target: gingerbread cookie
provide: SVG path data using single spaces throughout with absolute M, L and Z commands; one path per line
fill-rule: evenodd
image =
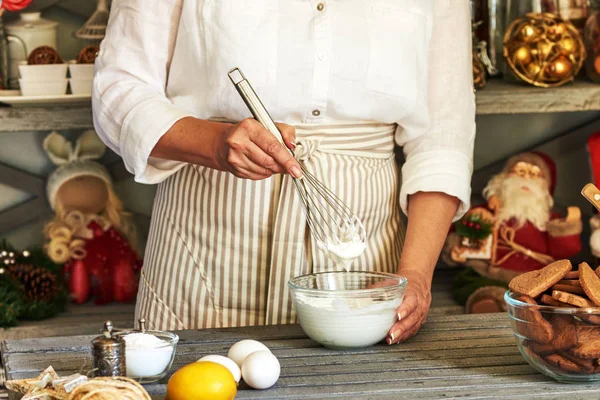
M 548 355 L 543 358 L 547 363 L 568 372 L 579 373 L 588 372 L 587 369 L 560 355 L 556 353 Z M 594 370 L 588 371 L 590 372 Z
M 541 303 L 551 306 L 556 307 L 572 307 L 571 305 L 557 300 L 546 294 L 543 294 L 540 299 Z
M 553 314 L 550 320 L 554 333 L 554 337 L 552 341 L 552 344 L 556 351 L 562 351 L 571 349 L 578 345 L 578 334 L 577 327 L 573 318 L 569 315 Z
M 570 350 L 569 353 L 580 358 L 593 360 L 600 357 L 595 357 L 596 354 L 600 354 L 600 328 L 581 323 L 577 323 L 576 327 L 578 336 L 578 346 Z
M 600 305 L 600 279 L 587 263 L 584 262 L 579 265 L 580 276 L 579 280 L 583 289 L 588 297 L 596 306 Z
M 550 289 L 569 293 L 585 295 L 586 294 L 584 290 L 581 286 L 572 285 L 564 284 L 557 284 L 553 286 Z
M 540 356 L 544 356 L 557 352 L 552 343 L 541 343 L 528 339 L 524 339 L 523 345 L 527 347 L 538 355 Z
M 574 294 L 556 290 L 552 291 L 552 297 L 557 300 L 571 305 L 576 307 L 580 307 L 584 308 L 589 307 L 594 307 L 595 305 L 590 301 L 583 297 Z
M 596 327 L 586 326 L 577 326 L 578 340 L 578 345 L 568 351 L 575 357 L 586 359 L 595 359 L 600 358 L 600 329 Z
M 83 48 L 79 53 L 76 60 L 77 64 L 92 64 L 94 63 L 100 49 L 99 46 L 94 45 L 90 45 Z
M 585 359 L 579 358 L 574 356 L 568 352 L 564 351 L 559 351 L 558 354 L 565 358 L 582 367 L 585 372 L 589 373 L 593 372 L 598 367 L 596 360 Z
M 557 285 L 567 285 L 581 287 L 581 283 L 579 282 L 579 278 L 575 279 L 564 279 L 558 282 Z
M 571 262 L 568 260 L 560 260 L 552 263 L 542 269 L 528 272 L 520 275 L 512 279 L 509 284 L 509 289 L 513 292 L 529 296 L 535 298 L 564 278 L 565 276 L 572 268 Z
M 519 307 L 514 310 L 516 325 L 516 331 L 523 336 L 540 343 L 549 343 L 554 337 L 552 325 L 545 319 L 537 308 L 531 307 Z M 537 305 L 534 299 L 525 295 L 517 297 L 517 300 L 533 305 Z
M 61 64 L 64 62 L 57 51 L 57 50 L 49 46 L 41 46 L 34 49 L 29 55 L 27 60 L 29 65 L 38 65 L 57 64 Z
M 579 271 L 571 271 L 567 273 L 564 278 L 566 280 L 578 280 L 579 278 Z
M 577 317 L 581 319 L 581 320 L 593 325 L 600 325 L 600 315 L 595 315 L 591 314 L 589 315 L 577 315 Z
M 594 370 L 588 371 L 583 367 L 564 357 L 560 355 L 555 353 L 556 354 L 551 354 L 544 357 L 544 359 L 547 363 L 552 365 L 563 370 L 564 371 L 576 373 L 592 372 Z

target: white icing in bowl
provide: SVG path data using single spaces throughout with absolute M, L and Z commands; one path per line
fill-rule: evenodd
M 306 334 L 312 339 L 326 347 L 339 349 L 368 347 L 382 341 L 397 319 L 396 310 L 402 301 L 407 279 L 396 275 L 376 272 L 338 271 L 299 276 L 290 280 L 289 285 L 296 309 L 300 325 Z

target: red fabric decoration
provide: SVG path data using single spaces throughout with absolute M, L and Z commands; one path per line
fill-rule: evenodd
M 67 263 L 64 271 L 68 282 L 69 292 L 74 302 L 78 304 L 82 304 L 86 302 L 90 295 L 90 278 L 89 273 L 82 260 L 74 260 Z
M 588 150 L 593 182 L 596 186 L 600 186 L 600 131 L 591 135 L 588 139 L 587 146 Z
M 94 302 L 99 305 L 115 301 L 122 302 L 129 302 L 134 301 L 137 294 L 138 282 L 138 274 L 142 265 L 142 261 L 117 230 L 113 228 L 105 230 L 97 223 L 93 221 L 87 226 L 93 233 L 93 238 L 87 240 L 85 245 L 86 257 L 79 261 L 84 265 L 91 289 L 91 293 L 94 297 Z M 72 267 L 69 278 L 69 288 L 74 287 L 71 292 L 78 302 L 85 302 L 89 297 L 89 289 L 86 297 L 80 288 L 79 275 L 74 275 Z
M 515 230 L 515 242 L 522 246 L 535 252 L 548 255 L 556 259 L 566 259 L 575 256 L 580 252 L 582 247 L 581 243 L 580 234 L 561 236 L 552 236 L 546 231 L 541 231 L 529 222 L 527 222 L 521 227 Z M 510 270 L 522 272 L 526 272 L 543 268 L 545 265 L 532 258 L 522 254 L 514 254 L 503 263 L 500 267 Z M 498 248 L 496 253 L 498 261 L 509 253 L 509 249 Z M 553 213 L 552 219 L 561 219 L 560 215 Z M 514 227 L 514 223 L 508 223 L 507 226 Z
M 32 0 L 4 0 L 0 1 L 0 7 L 8 11 L 19 11 L 27 7 L 31 4 Z

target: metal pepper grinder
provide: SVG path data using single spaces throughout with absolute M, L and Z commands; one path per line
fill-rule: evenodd
M 92 350 L 94 366 L 94 376 L 126 376 L 126 364 L 125 341 L 122 337 L 113 335 L 113 326 L 111 321 L 105 321 L 104 326 L 103 335 L 95 338 L 92 342 Z

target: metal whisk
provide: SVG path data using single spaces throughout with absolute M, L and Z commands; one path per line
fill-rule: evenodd
M 360 220 L 343 201 L 339 199 L 336 195 L 308 171 L 300 160 L 299 164 L 303 174 L 300 180 L 292 177 L 296 189 L 301 198 L 301 202 L 310 230 L 320 247 L 323 246 L 325 251 L 330 245 L 334 245 L 344 242 L 354 242 L 359 241 L 364 243 L 366 239 L 366 232 Z M 288 151 L 294 156 L 293 151 L 285 146 L 282 136 L 275 123 L 258 97 L 250 84 L 239 68 L 233 68 L 228 74 L 235 87 L 254 117 L 258 121 L 277 138 Z

